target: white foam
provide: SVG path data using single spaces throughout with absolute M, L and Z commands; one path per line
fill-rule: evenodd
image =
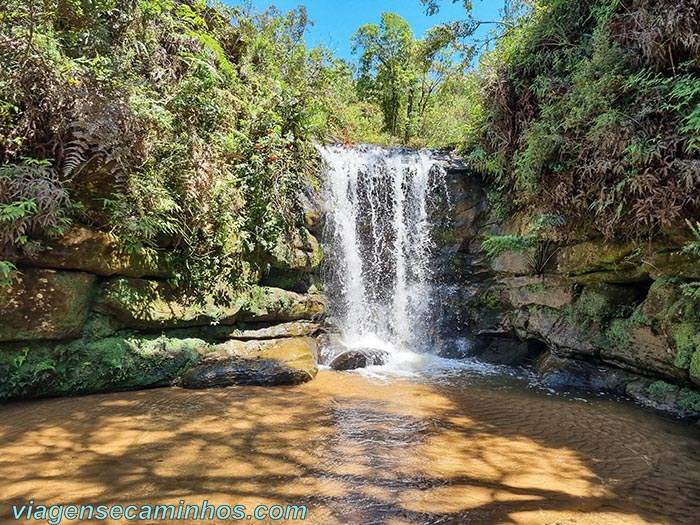
M 444 171 L 428 151 L 417 152 L 374 147 L 348 148 L 340 146 L 318 147 L 327 165 L 325 195 L 328 212 L 324 247 L 332 264 L 326 278 L 326 290 L 330 300 L 331 313 L 341 331 L 345 348 L 381 350 L 390 354 L 388 367 L 395 366 L 397 370 L 410 370 L 423 367 L 426 358 L 405 349 L 425 347 L 430 314 L 434 310 L 431 255 L 433 250 L 429 212 L 430 198 L 444 188 Z

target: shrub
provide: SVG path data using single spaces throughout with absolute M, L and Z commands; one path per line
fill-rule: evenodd
M 567 234 L 581 230 L 591 235 L 603 235 L 608 238 L 648 238 L 679 225 L 684 217 L 700 213 L 700 194 L 695 190 L 700 172 L 698 141 L 700 126 L 700 64 L 696 50 L 700 6 L 692 2 L 680 10 L 673 1 L 634 0 L 578 2 L 571 0 L 547 0 L 537 3 L 481 62 L 483 103 L 480 135 L 469 146 L 474 167 L 486 174 L 501 202 L 510 209 L 536 209 L 543 213 L 565 214 L 567 219 L 558 230 Z
M 348 68 L 322 49 L 306 50 L 302 37 L 308 23 L 303 7 L 285 14 L 273 9 L 260 13 L 203 0 L 102 0 L 53 4 L 8 0 L 0 17 L 0 67 L 4 72 L 0 85 L 0 257 L 11 261 L 27 241 L 60 232 L 72 220 L 110 230 L 131 247 L 174 250 L 180 263 L 180 281 L 195 290 L 219 278 L 239 284 L 243 260 L 262 261 L 280 235 L 296 226 L 298 218 L 295 197 L 299 184 L 313 176 L 319 161 L 312 143 L 340 133 L 349 124 L 336 110 L 347 101 Z

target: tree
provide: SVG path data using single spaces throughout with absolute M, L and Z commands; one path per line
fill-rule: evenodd
M 380 25 L 368 24 L 361 26 L 352 37 L 353 53 L 360 53 L 357 88 L 360 98 L 377 101 L 382 109 L 385 131 L 396 137 L 402 136 L 404 142 L 409 142 L 425 115 L 432 98 L 444 75 L 454 67 L 451 61 L 450 45 L 454 42 L 453 34 L 441 27 L 430 30 L 423 39 L 416 39 L 408 23 L 396 13 L 383 12 Z
M 537 0 L 503 0 L 503 6 L 500 12 L 501 17 L 497 20 L 480 20 L 473 17 L 473 2 L 469 0 L 450 0 L 453 4 L 461 1 L 465 10 L 465 19 L 446 23 L 439 26 L 444 31 L 450 33 L 454 42 L 470 42 L 466 44 L 462 44 L 461 49 L 466 62 L 470 62 L 480 49 L 486 48 L 510 30 L 516 27 L 519 19 L 537 4 Z M 426 14 L 430 16 L 438 13 L 443 0 L 420 0 L 425 7 Z M 491 32 L 489 37 L 483 40 L 474 39 L 475 34 L 479 28 L 486 25 L 496 27 Z
M 360 52 L 358 90 L 360 96 L 379 101 L 384 117 L 385 130 L 395 137 L 399 130 L 399 113 L 416 81 L 412 60 L 416 41 L 408 23 L 397 14 L 385 12 L 381 14 L 381 25 L 365 24 L 352 36 L 353 53 Z

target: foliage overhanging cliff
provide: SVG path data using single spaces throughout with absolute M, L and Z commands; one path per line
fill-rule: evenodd
M 697 0 L 669 1 L 643 0 L 543 0 L 529 3 L 529 10 L 498 42 L 494 51 L 482 58 L 480 74 L 482 85 L 480 110 L 474 116 L 481 131 L 468 139 L 466 146 L 476 167 L 493 183 L 495 203 L 509 209 L 528 209 L 537 213 L 555 215 L 561 232 L 582 232 L 614 239 L 646 239 L 687 229 L 684 222 L 700 214 L 700 16 L 700 4 Z
M 187 279 L 225 275 L 233 282 L 240 276 L 239 258 L 270 249 L 278 236 L 297 221 L 294 196 L 303 180 L 315 171 L 313 140 L 346 134 L 346 125 L 339 107 L 350 72 L 323 49 L 306 50 L 302 37 L 308 21 L 303 7 L 284 15 L 272 9 L 260 15 L 202 0 L 72 0 L 28 2 L 9 0 L 0 15 L 0 208 L 0 260 L 12 261 L 18 254 L 41 250 L 41 237 L 59 235 L 74 221 L 116 233 L 127 245 L 156 250 L 166 247 L 178 254 Z M 0 264 L 1 273 L 7 278 L 13 266 L 7 262 Z
M 179 253 L 188 277 L 220 274 L 223 267 L 235 279 L 239 257 L 266 251 L 295 221 L 294 197 L 303 179 L 317 167 L 312 141 L 407 143 L 414 146 L 460 146 L 492 187 L 492 203 L 503 210 L 529 210 L 534 218 L 545 216 L 559 234 L 601 235 L 609 239 L 647 239 L 663 234 L 691 233 L 684 223 L 700 213 L 700 1 L 656 2 L 649 0 L 511 0 L 493 50 L 483 55 L 478 70 L 463 72 L 477 50 L 463 40 L 481 23 L 471 18 L 469 1 L 463 21 L 436 27 L 417 40 L 399 15 L 384 14 L 381 25 L 366 24 L 353 36 L 360 62 L 355 80 L 351 66 L 322 49 L 306 50 L 302 38 L 308 22 L 303 7 L 286 15 L 272 10 L 261 15 L 203 0 L 68 0 L 27 3 L 11 0 L 0 19 L 0 260 L 41 249 L 41 236 L 59 234 L 73 221 L 111 230 L 129 245 L 157 249 L 165 246 Z M 441 2 L 423 0 L 431 13 Z M 0 262 L 0 275 L 11 267 Z

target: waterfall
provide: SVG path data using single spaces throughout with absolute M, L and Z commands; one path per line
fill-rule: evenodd
M 434 200 L 444 192 L 444 170 L 431 156 L 430 152 L 363 146 L 353 149 L 342 146 L 318 147 L 326 165 L 325 197 L 328 210 L 324 246 L 328 263 L 325 280 L 331 315 L 341 332 L 345 347 L 382 349 L 390 353 L 406 351 L 426 351 L 430 345 L 430 318 L 433 296 L 431 211 Z

